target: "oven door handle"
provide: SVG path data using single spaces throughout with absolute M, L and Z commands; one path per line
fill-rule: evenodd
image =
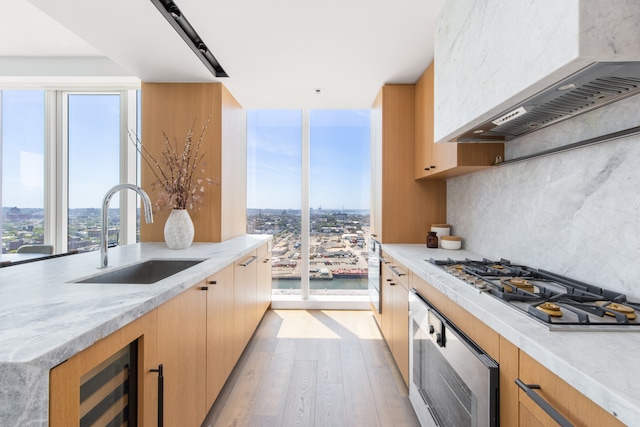
M 540 385 L 534 384 L 526 384 L 522 382 L 519 378 L 516 378 L 515 383 L 542 409 L 556 422 L 562 427 L 574 427 L 572 423 L 571 423 L 554 408 L 545 400 L 532 389 L 541 389 Z

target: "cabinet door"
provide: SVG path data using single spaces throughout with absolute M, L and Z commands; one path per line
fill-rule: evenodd
M 260 321 L 271 303 L 272 291 L 271 250 L 270 252 L 267 244 L 258 249 L 264 253 L 260 254 L 257 266 L 257 321 Z
M 214 402 L 232 370 L 236 362 L 234 355 L 234 338 L 233 334 L 234 320 L 234 266 L 230 265 L 207 279 L 207 358 L 206 407 L 209 408 Z
M 600 426 L 615 427 L 624 425 L 620 421 L 551 372 L 524 352 L 520 350 L 519 377 L 523 383 L 540 385 L 540 389 L 535 389 L 534 392 L 571 423 L 577 427 Z M 519 403 L 526 408 L 530 415 L 526 415 L 525 419 L 535 418 L 543 425 L 555 425 L 554 421 L 535 401 L 528 397 L 523 390 L 519 390 Z M 522 412 L 519 419 L 524 420 Z
M 206 301 L 207 295 L 203 288 L 205 281 L 191 288 L 162 305 L 158 309 L 158 361 L 164 366 L 164 426 L 199 426 L 203 421 L 208 409 L 206 405 Z
M 235 310 L 234 317 L 234 351 L 236 359 L 240 356 L 251 337 L 257 324 L 257 256 L 255 250 L 240 260 L 234 263 L 234 306 Z
M 393 320 L 392 324 L 393 332 L 393 355 L 404 381 L 408 386 L 409 362 L 409 321 L 408 298 L 408 289 L 404 287 L 400 282 L 392 286 L 393 292 Z
M 393 351 L 393 304 L 394 300 L 393 295 L 393 285 L 392 287 L 393 280 L 389 265 L 385 264 L 382 268 L 381 295 L 381 325 L 380 325 L 382 333 L 390 349 Z
M 91 376 L 94 370 L 123 348 L 137 340 L 138 391 L 137 402 L 138 425 L 157 425 L 157 375 L 148 371 L 156 366 L 156 309 L 147 314 L 99 341 L 51 370 L 50 376 L 49 423 L 50 427 L 80 426 L 82 416 L 87 415 L 87 406 L 97 406 L 101 399 L 105 398 L 121 386 L 121 381 L 115 376 L 96 390 L 92 397 L 81 403 L 81 384 L 84 377 Z M 106 424 L 109 420 L 100 420 L 96 422 Z
M 434 99 L 433 88 L 434 68 L 432 63 L 415 85 L 415 179 L 420 179 L 429 176 L 434 165 L 432 157 L 432 150 L 434 138 L 433 134 L 434 116 Z

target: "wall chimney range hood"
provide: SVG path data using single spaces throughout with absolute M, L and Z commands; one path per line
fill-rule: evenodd
M 452 140 L 458 142 L 494 142 L 507 141 L 631 96 L 640 93 L 640 62 L 596 62 L 565 78 L 512 107 L 503 111 Z

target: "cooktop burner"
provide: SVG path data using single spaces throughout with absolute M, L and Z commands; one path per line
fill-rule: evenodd
M 547 325 L 550 329 L 579 330 L 635 330 L 634 326 L 640 326 L 636 311 L 640 311 L 640 303 L 628 301 L 626 295 L 592 285 L 543 270 L 515 264 L 505 259 L 494 261 L 486 259 L 480 260 L 467 259 L 463 260 L 438 260 L 431 258 L 429 262 L 440 267 L 448 273 L 472 285 L 479 291 L 490 295 L 526 313 L 537 320 Z

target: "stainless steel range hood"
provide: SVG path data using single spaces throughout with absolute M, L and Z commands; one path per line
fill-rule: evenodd
M 640 92 L 640 62 L 599 62 L 592 64 L 495 116 L 458 137 L 453 141 L 466 142 L 507 141 L 573 117 L 636 94 Z

